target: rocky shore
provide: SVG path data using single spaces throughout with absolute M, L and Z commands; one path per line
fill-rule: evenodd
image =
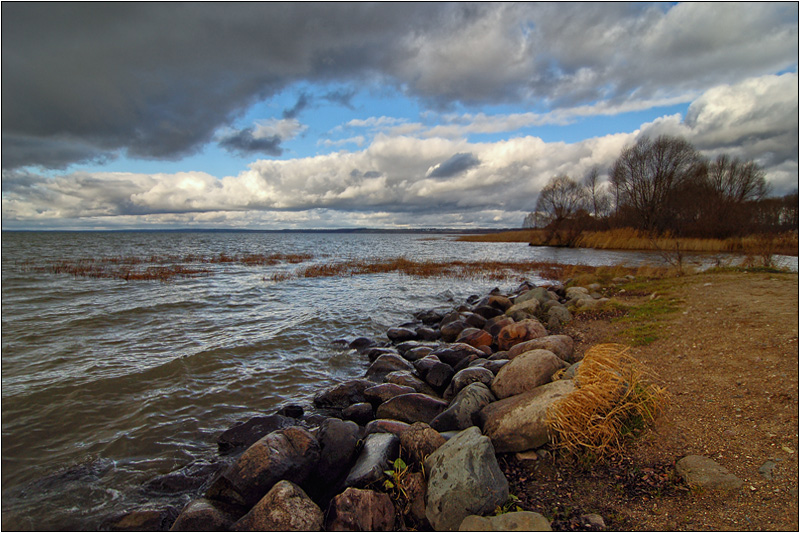
M 111 530 L 238 531 L 289 530 L 460 530 L 549 531 L 552 525 L 541 513 L 519 510 L 509 492 L 509 484 L 497 461 L 500 454 L 529 454 L 551 443 L 547 410 L 581 386 L 573 379 L 582 362 L 576 356 L 572 337 L 560 333 L 575 311 L 595 308 L 605 302 L 597 285 L 567 288 L 559 284 L 537 287 L 527 281 L 506 295 L 497 289 L 482 297 L 474 295 L 456 309 L 419 311 L 412 321 L 387 329 L 385 339 L 361 338 L 337 341 L 342 349 L 355 350 L 369 362 L 365 374 L 316 393 L 312 406 L 284 405 L 275 413 L 253 418 L 225 430 L 218 439 L 220 462 L 192 466 L 150 481 L 151 490 L 192 492 L 196 497 L 181 509 L 142 507 L 108 521 L 104 527 Z M 693 458 L 684 467 L 685 479 L 714 488 L 736 488 L 742 483 L 715 463 Z M 580 517 L 582 528 L 603 530 L 603 517 L 589 514 Z

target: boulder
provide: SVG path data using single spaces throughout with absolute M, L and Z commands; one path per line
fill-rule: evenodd
M 105 520 L 101 526 L 101 530 L 118 531 L 162 531 L 167 530 L 176 518 L 178 512 L 173 506 L 165 507 L 151 507 L 147 506 L 122 513 Z
M 346 421 L 335 418 L 328 418 L 320 425 L 317 437 L 320 448 L 320 456 L 316 471 L 317 479 L 324 480 L 326 484 L 332 485 L 346 474 L 353 465 L 358 453 L 358 444 L 360 437 L 360 430 L 357 424 L 351 421 Z
M 715 490 L 728 491 L 737 490 L 742 486 L 743 481 L 733 474 L 729 472 L 726 468 L 707 457 L 695 455 L 689 455 L 676 462 L 675 468 L 676 472 L 683 478 L 685 482 L 691 486 L 701 488 L 705 490 Z
M 424 422 L 428 423 L 440 413 L 446 409 L 448 404 L 442 400 L 425 394 L 417 393 L 411 393 L 394 397 L 380 405 L 377 409 L 376 414 L 376 418 L 385 418 L 398 420 L 412 424 L 415 422 Z
M 427 489 L 427 485 L 424 474 L 420 472 L 408 472 L 404 480 L 404 489 L 408 497 L 408 515 L 412 518 L 415 525 L 415 529 L 419 531 L 430 530 L 425 513 Z
M 416 327 L 415 331 L 418 339 L 426 341 L 433 341 L 438 340 L 441 336 L 439 330 L 426 326 Z
M 362 354 L 366 352 L 370 348 L 378 345 L 377 341 L 364 337 L 360 337 L 355 339 L 349 344 L 349 348 L 353 349 Z
M 500 399 L 523 393 L 550 382 L 553 375 L 556 371 L 568 366 L 566 362 L 557 357 L 554 353 L 547 350 L 538 349 L 526 352 L 514 358 L 498 372 L 491 384 L 491 391 Z
M 400 444 L 403 455 L 406 457 L 408 463 L 414 463 L 422 465 L 425 459 L 447 441 L 437 431 L 427 424 L 422 422 L 416 422 L 400 435 Z
M 355 487 L 362 488 L 372 483 L 382 480 L 389 461 L 392 461 L 399 456 L 400 439 L 391 433 L 373 433 L 366 436 L 363 447 L 354 465 L 348 474 L 343 485 L 347 487 Z
M 461 332 L 465 328 L 469 327 L 465 321 L 461 320 L 456 320 L 442 325 L 440 328 L 440 332 L 442 340 L 449 343 L 455 341 L 455 340 Z
M 281 480 L 243 517 L 233 525 L 232 531 L 322 531 L 324 517 L 321 510 L 306 494 L 300 487 L 289 481 Z
M 184 507 L 180 514 L 172 525 L 169 531 L 228 531 L 235 521 L 237 517 L 222 505 L 205 498 L 200 498 L 191 501 Z
M 366 350 L 366 355 L 370 362 L 374 362 L 379 356 L 386 354 L 390 354 L 399 355 L 399 351 L 393 348 L 379 347 L 373 347 Z
M 445 411 L 444 411 L 431 421 L 431 426 L 438 431 L 462 430 L 480 423 L 479 414 L 483 408 L 497 399 L 483 382 L 473 382 L 461 389 Z
M 434 310 L 427 310 L 414 313 L 414 318 L 420 321 L 424 324 L 429 326 L 440 323 L 444 315 L 438 311 Z
M 507 359 L 491 359 L 481 362 L 477 361 L 472 363 L 473 364 L 477 363 L 477 365 L 491 371 L 495 375 L 499 372 L 502 367 L 506 365 L 510 361 Z
M 459 527 L 459 531 L 552 531 L 550 523 L 544 516 L 539 513 L 528 511 L 513 512 L 507 513 L 496 516 L 483 517 L 476 515 L 471 515 L 465 518 Z
M 581 287 L 570 287 L 565 290 L 566 298 L 569 300 L 576 300 L 590 298 L 588 289 Z
M 477 348 L 481 346 L 490 346 L 494 340 L 491 334 L 483 329 L 471 328 L 465 328 L 459 335 L 456 340 L 457 343 L 465 343 Z
M 384 379 L 387 374 L 394 371 L 413 371 L 414 367 L 405 359 L 399 355 L 391 354 L 382 354 L 369 367 L 365 374 L 365 378 L 373 381 L 380 382 Z
M 410 328 L 402 327 L 392 327 L 387 330 L 386 334 L 389 339 L 392 343 L 396 344 L 411 340 L 417 340 L 417 335 L 416 331 Z
M 436 390 L 440 391 L 448 385 L 455 372 L 451 366 L 441 362 L 436 362 L 425 372 L 424 380 Z
M 407 352 L 414 349 L 426 347 L 432 349 L 436 348 L 439 345 L 436 343 L 425 341 L 412 340 L 401 343 L 395 346 L 395 348 L 402 356 L 406 357 Z
M 316 439 L 305 429 L 295 426 L 273 432 L 259 440 L 247 449 L 231 467 L 224 472 L 210 487 L 207 496 L 228 503 L 237 504 L 254 505 L 280 480 L 287 480 L 301 485 L 315 472 L 320 456 L 320 448 Z
M 569 310 L 565 306 L 561 305 L 557 305 L 550 308 L 547 312 L 548 323 L 551 323 L 561 325 L 568 323 L 572 320 L 572 315 Z
M 364 395 L 368 402 L 369 402 L 375 407 L 395 396 L 416 392 L 414 388 L 393 383 L 383 383 L 364 390 Z
M 482 305 L 474 308 L 474 313 L 479 315 L 483 317 L 488 320 L 495 317 L 500 316 L 504 314 L 504 310 L 499 308 L 487 305 Z
M 373 406 L 367 402 L 360 402 L 352 405 L 342 410 L 342 417 L 346 420 L 354 421 L 357 424 L 362 426 L 374 419 Z
M 520 303 L 517 303 L 505 311 L 505 315 L 517 321 L 521 321 L 527 319 L 535 317 L 540 305 L 539 301 L 535 299 L 531 299 Z
M 464 343 L 455 343 L 451 344 L 445 345 L 434 350 L 430 355 L 435 355 L 438 359 L 454 368 L 464 359 L 470 355 L 475 355 L 478 357 L 484 357 L 485 353 L 474 347 Z
M 525 352 L 536 349 L 544 349 L 552 352 L 561 359 L 567 362 L 574 362 L 573 358 L 574 354 L 574 343 L 572 338 L 567 335 L 549 335 L 512 346 L 508 351 L 507 359 L 512 359 Z
M 455 530 L 466 516 L 474 514 L 482 515 L 493 511 L 496 507 L 505 503 L 508 498 L 508 482 L 499 467 L 491 441 L 481 433 L 477 427 L 471 427 L 461 432 L 437 449 L 425 462 L 425 470 L 428 475 L 428 488 L 426 506 L 426 517 L 435 531 Z
M 485 301 L 485 305 L 504 311 L 511 307 L 513 303 L 508 297 L 498 294 L 494 294 L 496 295 L 491 295 L 481 301 L 482 305 Z
M 319 393 L 314 397 L 313 402 L 316 407 L 321 408 L 343 409 L 352 404 L 367 401 L 363 393 L 365 389 L 375 386 L 375 382 L 365 379 L 355 379 L 340 384 Z
M 454 375 L 443 395 L 443 399 L 449 400 L 455 397 L 459 391 L 471 383 L 480 382 L 489 386 L 492 382 L 495 374 L 486 368 L 477 366 L 469 366 Z
M 508 350 L 515 345 L 530 340 L 542 337 L 547 336 L 547 332 L 543 325 L 538 320 L 532 319 L 527 319 L 505 326 L 497 336 L 497 343 L 499 350 Z
M 502 329 L 508 325 L 514 323 L 514 319 L 511 318 L 504 315 L 490 319 L 484 327 L 485 330 L 489 332 L 495 339 Z
M 276 412 L 276 414 L 287 417 L 297 419 L 301 419 L 305 413 L 303 406 L 298 404 L 287 404 L 280 407 Z
M 556 402 L 570 394 L 575 388 L 573 380 L 559 380 L 538 387 L 528 392 L 490 403 L 479 414 L 484 433 L 489 437 L 498 453 L 515 452 L 541 447 L 549 441 L 548 427 L 546 421 L 547 409 Z
M 389 496 L 384 493 L 350 487 L 333 499 L 328 509 L 326 531 L 395 531 L 395 509 Z
M 422 358 L 428 355 L 433 351 L 433 347 L 423 346 L 420 346 L 407 350 L 403 355 L 407 360 L 413 362 Z
M 365 436 L 374 433 L 388 433 L 393 434 L 398 437 L 411 426 L 409 424 L 395 420 L 385 419 L 377 419 L 370 422 L 365 426 L 364 432 Z
M 260 416 L 251 418 L 245 422 L 237 424 L 222 433 L 217 440 L 218 447 L 220 454 L 226 454 L 238 449 L 247 448 L 266 435 L 274 431 L 295 425 L 299 422 L 295 418 L 274 414 L 276 415 Z
M 458 362 L 453 368 L 456 373 L 466 368 L 476 360 L 486 358 L 488 354 L 485 352 L 481 354 L 475 353 L 471 354 L 466 357 Z M 489 347 L 481 347 L 481 351 Z
M 416 392 L 429 395 L 436 396 L 437 394 L 433 388 L 411 372 L 407 371 L 396 371 L 388 374 L 385 378 L 385 382 L 396 384 L 413 388 Z
M 471 312 L 469 312 L 462 315 L 464 316 L 463 321 L 468 325 L 467 329 L 471 328 L 475 328 L 482 329 L 486 323 L 487 319 L 479 314 Z

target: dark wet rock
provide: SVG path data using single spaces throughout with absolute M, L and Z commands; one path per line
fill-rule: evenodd
M 347 489 L 332 500 L 328 510 L 326 526 L 326 530 L 331 531 L 395 531 L 395 509 L 390 498 L 387 494 L 368 490 L 359 489 L 351 487 Z
M 420 472 L 410 472 L 406 474 L 404 483 L 405 491 L 408 496 L 409 505 L 407 519 L 409 516 L 412 520 L 412 526 L 418 531 L 426 531 L 431 529 L 426 517 L 425 512 L 427 489 L 427 484 L 424 474 Z
M 407 351 L 403 354 L 406 359 L 413 362 L 424 357 L 432 352 L 434 348 L 427 346 L 418 346 Z
M 263 498 L 243 517 L 233 525 L 232 531 L 322 531 L 324 518 L 322 511 L 299 486 L 289 481 L 281 480 L 275 484 Z
M 472 312 L 464 314 L 464 322 L 470 327 L 479 329 L 483 328 L 486 323 L 487 319 L 480 315 Z
M 152 507 L 145 507 L 125 512 L 118 515 L 104 522 L 101 529 L 113 531 L 167 531 L 178 515 L 178 509 L 169 506 L 160 508 Z
M 425 459 L 447 441 L 434 429 L 429 425 L 423 422 L 416 422 L 400 435 L 400 444 L 402 452 L 408 463 L 413 463 L 422 465 Z
M 560 380 L 540 386 L 528 392 L 503 399 L 489 404 L 479 414 L 484 433 L 490 438 L 497 453 L 516 452 L 541 447 L 549 441 L 547 418 L 547 410 L 554 403 L 561 400 L 576 389 L 572 380 Z
M 446 409 L 449 404 L 439 399 L 425 394 L 417 393 L 403 395 L 397 396 L 380 405 L 376 412 L 376 418 L 386 418 L 398 420 L 409 423 L 419 422 L 419 421 L 428 423 L 440 413 Z
M 393 383 L 383 383 L 364 390 L 364 395 L 368 402 L 369 402 L 375 407 L 388 400 L 398 395 L 416 392 L 414 388 Z
M 492 392 L 500 399 L 524 393 L 550 382 L 553 375 L 556 371 L 566 368 L 568 364 L 548 350 L 537 349 L 525 352 L 514 358 L 500 370 L 492 382 L 491 387 Z
M 492 335 L 487 331 L 473 327 L 464 329 L 459 335 L 456 340 L 457 343 L 464 343 L 472 346 L 478 348 L 482 346 L 490 346 L 494 340 Z
M 304 416 L 305 412 L 303 406 L 298 404 L 288 404 L 283 406 L 282 406 L 277 410 L 276 414 L 287 417 L 296 419 L 300 419 Z
M 184 507 L 180 514 L 172 525 L 169 531 L 228 531 L 236 520 L 239 518 L 238 513 L 230 511 L 224 504 L 203 498 L 199 498 L 191 501 Z
M 434 310 L 428 310 L 415 313 L 413 316 L 424 324 L 429 326 L 431 325 L 438 324 L 442 319 L 444 315 L 438 311 Z
M 513 359 L 517 356 L 525 352 L 536 349 L 544 349 L 552 352 L 561 359 L 567 362 L 574 362 L 574 346 L 573 339 L 567 335 L 550 335 L 520 343 L 511 347 L 508 351 L 508 359 Z
M 357 424 L 351 421 L 346 421 L 333 418 L 328 418 L 320 427 L 317 437 L 320 448 L 320 455 L 315 474 L 317 480 L 324 480 L 324 485 L 328 488 L 336 485 L 337 481 L 342 480 L 354 463 L 359 451 L 358 444 L 361 437 L 361 431 Z
M 442 340 L 446 342 L 452 342 L 456 339 L 463 329 L 469 327 L 467 323 L 460 319 L 442 325 L 440 328 L 440 332 Z
M 510 361 L 507 359 L 490 359 L 488 360 L 479 360 L 473 361 L 470 365 L 470 367 L 475 366 L 479 366 L 491 371 L 495 375 L 499 372 L 502 367 Z
M 364 433 L 367 435 L 374 433 L 390 433 L 398 437 L 411 426 L 410 424 L 396 420 L 388 419 L 377 419 L 368 423 L 365 427 Z
M 413 371 L 414 367 L 405 359 L 399 355 L 393 354 L 382 354 L 370 366 L 364 376 L 371 381 L 382 382 L 386 375 L 395 371 Z
M 695 455 L 692 455 L 681 458 L 675 465 L 675 471 L 683 478 L 685 482 L 691 486 L 700 488 L 706 490 L 711 490 L 730 491 L 737 490 L 742 486 L 743 482 L 740 478 L 729 472 L 726 468 L 707 457 Z
M 385 378 L 386 383 L 394 383 L 400 385 L 412 387 L 417 392 L 435 396 L 437 395 L 436 391 L 419 377 L 408 371 L 397 371 L 389 373 Z
M 473 514 L 481 515 L 493 512 L 496 507 L 504 504 L 508 498 L 508 482 L 499 467 L 491 441 L 481 433 L 477 427 L 471 427 L 461 432 L 437 449 L 425 462 L 425 470 L 428 476 L 426 515 L 432 527 L 437 531 L 454 530 L 458 528 L 464 518 Z
M 367 402 L 363 402 L 354 404 L 346 408 L 341 412 L 344 419 L 352 421 L 362 426 L 374 419 L 373 408 L 371 404 Z
M 405 357 L 409 351 L 419 348 L 428 348 L 432 349 L 436 348 L 439 344 L 429 341 L 413 340 L 411 341 L 407 341 L 396 345 L 395 347 L 400 354 Z
M 500 350 L 508 350 L 515 345 L 532 339 L 543 337 L 548 335 L 547 331 L 539 321 L 534 319 L 528 319 L 505 326 L 497 336 L 497 345 Z
M 349 348 L 357 351 L 360 353 L 365 353 L 366 350 L 372 347 L 378 346 L 378 342 L 373 339 L 368 338 L 364 337 L 359 337 L 354 340 L 349 344 Z
M 387 330 L 386 334 L 390 341 L 396 344 L 411 340 L 417 340 L 417 334 L 415 330 L 409 328 L 401 327 L 394 327 Z
M 320 446 L 311 433 L 301 427 L 290 427 L 273 432 L 259 440 L 247 449 L 232 466 L 223 473 L 208 490 L 207 496 L 228 503 L 254 505 L 269 491 L 276 482 L 283 479 L 302 485 L 316 470 L 320 456 Z
M 473 382 L 461 389 L 450 404 L 448 408 L 431 421 L 430 426 L 439 431 L 463 430 L 471 426 L 480 425 L 480 413 L 484 407 L 497 400 L 489 389 L 487 385 L 481 382 Z
M 494 374 L 489 370 L 485 368 L 472 366 L 464 369 L 454 375 L 443 395 L 443 399 L 448 401 L 455 397 L 461 389 L 474 382 L 481 382 L 489 386 L 494 379 Z
M 453 368 L 446 364 L 441 362 L 434 362 L 432 366 L 425 371 L 424 380 L 436 390 L 440 391 L 446 387 L 454 374 Z
M 364 379 L 355 379 L 347 381 L 317 394 L 313 400 L 315 406 L 321 408 L 343 409 L 353 404 L 366 401 L 362 391 L 375 385 L 375 382 Z
M 475 361 L 479 359 L 483 359 L 488 355 L 484 352 L 478 353 L 471 354 L 461 360 L 455 365 L 454 370 L 456 373 L 466 368 Z
M 366 350 L 365 354 L 370 362 L 374 362 L 380 355 L 391 354 L 399 355 L 399 351 L 393 348 L 381 347 L 373 347 Z
M 454 310 L 449 312 L 445 314 L 440 322 L 440 328 L 445 325 L 461 319 L 461 315 L 458 310 Z
M 485 356 L 484 352 L 470 345 L 462 343 L 455 343 L 442 346 L 431 352 L 431 355 L 435 355 L 441 361 L 455 368 L 458 363 L 470 355 L 476 355 L 477 357 L 481 357 Z
M 365 437 L 363 447 L 355 463 L 346 477 L 344 485 L 350 487 L 363 488 L 382 479 L 388 463 L 399 456 L 400 439 L 392 433 L 371 433 Z
M 221 434 L 217 441 L 219 452 L 223 454 L 229 453 L 237 449 L 243 449 L 248 447 L 266 435 L 274 431 L 299 424 L 296 419 L 276 414 L 277 415 L 258 416 L 233 426 Z
M 433 341 L 437 340 L 442 336 L 439 330 L 428 327 L 423 326 L 415 329 L 418 339 L 426 341 Z
M 474 313 L 479 315 L 488 320 L 495 317 L 504 315 L 504 311 L 495 307 L 485 305 L 474 308 Z M 485 325 L 481 327 L 485 327 Z
M 502 329 L 508 325 L 514 323 L 514 319 L 511 318 L 504 315 L 489 319 L 483 329 L 487 330 L 495 339 Z

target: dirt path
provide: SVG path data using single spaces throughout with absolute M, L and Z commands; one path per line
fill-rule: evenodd
M 577 476 L 556 465 L 555 470 L 518 462 L 508 468 L 527 480 L 514 486 L 528 505 L 556 508 L 564 520 L 554 525 L 570 528 L 569 517 L 582 512 L 597 512 L 605 517 L 611 530 L 798 530 L 798 311 L 798 278 L 797 274 L 721 273 L 688 276 L 661 285 L 656 296 L 675 299 L 679 310 L 665 316 L 659 327 L 659 339 L 645 346 L 634 347 L 631 353 L 651 369 L 673 397 L 668 413 L 658 424 L 656 429 L 635 443 L 614 466 L 597 468 L 595 474 Z M 741 490 L 733 494 L 689 492 L 670 482 L 673 462 L 691 454 L 710 456 L 745 482 Z M 579 350 L 598 342 L 618 340 L 624 323 L 579 318 L 569 329 L 580 339 Z M 537 477 L 543 484 L 540 496 L 532 488 Z M 775 465 L 766 475 L 758 472 L 770 466 L 769 460 Z M 649 297 L 641 295 L 627 298 L 639 302 Z

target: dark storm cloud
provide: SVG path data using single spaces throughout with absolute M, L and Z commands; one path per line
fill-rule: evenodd
M 306 93 L 301 93 L 297 101 L 293 107 L 283 111 L 283 119 L 293 119 L 297 117 L 300 112 L 310 105 L 311 101 L 311 97 Z
M 321 96 L 326 100 L 333 103 L 341 105 L 350 109 L 353 109 L 352 100 L 356 93 L 356 89 L 342 89 L 340 90 L 331 91 Z
M 714 3 L 661 4 L 603 3 L 465 3 L 59 3 L 2 3 L 3 168 L 35 165 L 54 168 L 120 152 L 139 158 L 174 159 L 195 152 L 257 101 L 267 99 L 296 82 L 341 84 L 347 86 L 389 85 L 438 108 L 460 104 L 532 103 L 546 107 L 586 104 L 602 99 L 614 102 L 670 96 L 685 92 L 701 92 L 716 85 L 797 67 L 797 4 L 739 3 L 721 6 Z M 347 91 L 322 97 L 348 105 L 352 96 Z M 285 118 L 291 118 L 310 103 L 301 97 Z
M 225 150 L 243 155 L 256 154 L 265 154 L 275 156 L 279 156 L 284 152 L 280 145 L 282 140 L 278 135 L 260 138 L 255 137 L 253 128 L 246 128 L 227 135 L 220 139 L 219 144 Z
M 470 153 L 457 153 L 445 161 L 432 168 L 427 177 L 438 178 L 445 178 L 454 176 L 480 164 L 480 160 Z

